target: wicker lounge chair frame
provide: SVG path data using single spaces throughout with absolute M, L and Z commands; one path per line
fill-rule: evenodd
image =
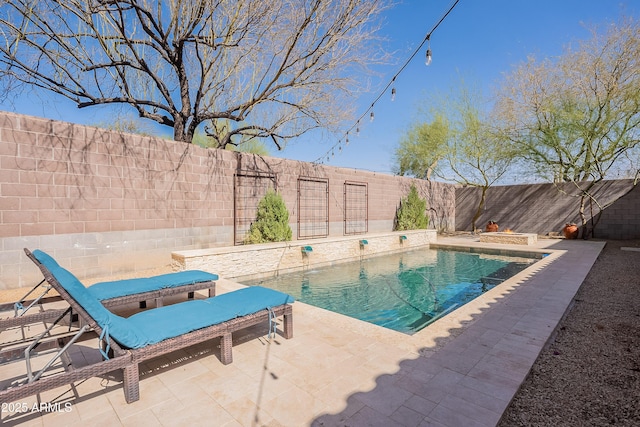
M 43 303 L 63 300 L 58 296 L 47 296 L 52 286 L 44 279 L 29 291 L 17 302 L 6 304 L 0 304 L 0 311 L 6 311 L 13 310 L 14 316 L 0 319 L 0 332 L 15 327 L 22 327 L 31 324 L 56 320 L 66 309 L 43 309 Z M 163 288 L 140 293 L 121 296 L 101 301 L 105 307 L 110 308 L 131 303 L 140 302 L 140 307 L 145 309 L 147 300 L 155 300 L 157 306 L 162 306 L 165 297 L 186 293 L 189 299 L 194 298 L 194 291 L 207 290 L 209 298 L 215 295 L 216 280 L 210 280 Z M 42 272 L 42 265 L 29 251 L 27 255 Z M 41 289 L 40 294 L 36 296 L 36 290 Z
M 232 362 L 232 333 L 251 326 L 267 322 L 275 324 L 275 318 L 282 316 L 282 335 L 287 339 L 293 338 L 293 313 L 291 304 L 283 304 L 248 315 L 239 317 L 140 348 L 132 349 L 123 348 L 107 335 L 102 341 L 103 333 L 101 327 L 65 289 L 45 265 L 39 265 L 46 280 L 70 306 L 71 310 L 84 320 L 85 324 L 101 337 L 100 345 L 103 355 L 107 350 L 110 356 L 101 362 L 85 366 L 49 376 L 42 376 L 38 379 L 15 387 L 0 391 L 0 402 L 12 402 L 67 384 L 108 373 L 115 370 L 123 370 L 123 386 L 126 402 L 130 403 L 139 400 L 139 363 L 174 351 L 220 337 L 220 360 L 225 365 Z M 58 340 L 62 349 L 69 341 Z M 33 256 L 29 250 L 24 249 L 28 256 Z

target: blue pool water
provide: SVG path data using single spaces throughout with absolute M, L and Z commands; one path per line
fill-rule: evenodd
M 248 285 L 260 285 L 286 292 L 302 302 L 405 333 L 413 334 L 447 313 L 468 302 L 533 264 L 537 259 L 439 249 L 422 249 L 413 251 L 365 259 L 361 261 L 338 264 L 333 266 L 285 274 L 270 278 L 242 282 Z

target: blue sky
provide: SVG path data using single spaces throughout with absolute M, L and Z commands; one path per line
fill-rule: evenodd
M 366 118 L 361 123 L 359 136 L 351 135 L 349 145 L 329 156 L 328 162 L 325 156 L 338 141 L 334 139 L 308 135 L 291 142 L 283 152 L 272 151 L 275 156 L 310 161 L 320 158 L 330 165 L 389 173 L 393 167 L 393 152 L 403 134 L 411 123 L 420 119 L 417 109 L 428 107 L 430 98 L 437 93 L 445 93 L 463 77 L 468 82 L 479 85 L 488 93 L 505 72 L 531 55 L 541 58 L 561 55 L 564 45 L 590 37 L 586 26 L 618 21 L 623 14 L 640 20 L 640 1 L 632 0 L 461 0 L 431 36 L 432 64 L 428 67 L 424 65 L 425 46 L 395 81 L 396 93 L 395 102 L 390 100 L 390 93 L 385 93 L 374 106 L 375 119 L 372 123 Z M 364 113 L 428 33 L 453 3 L 453 0 L 398 0 L 397 5 L 385 13 L 382 34 L 388 41 L 386 48 L 395 53 L 396 64 L 378 68 L 381 73 L 377 90 L 363 94 L 356 102 L 357 115 Z M 105 110 L 100 108 L 80 110 L 64 99 L 43 93 L 25 93 L 21 99 L 0 103 L 0 109 L 15 112 L 83 124 L 97 124 L 108 120 Z

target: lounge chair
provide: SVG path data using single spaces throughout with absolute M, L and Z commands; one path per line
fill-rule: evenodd
M 197 270 L 190 270 L 149 277 L 96 283 L 88 287 L 89 291 L 93 294 L 107 307 L 111 307 L 134 302 L 140 302 L 140 307 L 145 308 L 147 300 L 156 300 L 156 306 L 161 306 L 165 297 L 187 292 L 189 300 L 194 297 L 194 291 L 203 290 L 208 290 L 209 297 L 214 297 L 217 275 Z M 13 303 L 0 305 L 0 311 L 13 311 L 13 316 L 0 319 L 0 332 L 13 327 L 21 327 L 38 322 L 53 321 L 63 313 L 65 309 L 43 309 L 43 303 L 58 301 L 59 297 L 48 297 L 49 292 L 52 286 L 43 279 L 18 301 Z M 29 257 L 41 270 L 41 265 L 37 258 L 30 256 Z M 57 265 L 56 261 L 51 258 L 52 262 Z M 39 295 L 35 296 L 38 291 Z
M 221 360 L 224 365 L 232 362 L 232 333 L 256 324 L 267 323 L 275 329 L 277 317 L 283 316 L 283 336 L 288 339 L 293 336 L 292 297 L 277 291 L 260 287 L 250 287 L 202 300 L 192 300 L 139 312 L 128 318 L 121 317 L 108 310 L 72 273 L 60 266 L 44 252 L 36 250 L 32 253 L 25 249 L 26 254 L 38 260 L 46 280 L 85 322 L 81 330 L 68 342 L 60 343 L 61 349 L 41 371 L 32 374 L 29 352 L 25 356 L 27 364 L 27 379 L 0 392 L 0 402 L 15 402 L 27 396 L 119 369 L 123 369 L 125 400 L 130 403 L 139 399 L 139 363 L 176 350 L 220 337 Z M 104 360 L 100 362 L 51 375 L 45 375 L 45 371 L 58 358 L 66 362 L 65 352 L 81 334 L 91 328 L 99 337 L 99 344 Z

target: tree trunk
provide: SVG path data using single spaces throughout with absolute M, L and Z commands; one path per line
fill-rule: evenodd
M 475 232 L 476 228 L 476 225 L 477 221 L 481 215 L 484 208 L 486 197 L 487 187 L 482 187 L 481 195 L 481 199 L 478 206 L 476 211 L 472 219 L 472 232 Z

